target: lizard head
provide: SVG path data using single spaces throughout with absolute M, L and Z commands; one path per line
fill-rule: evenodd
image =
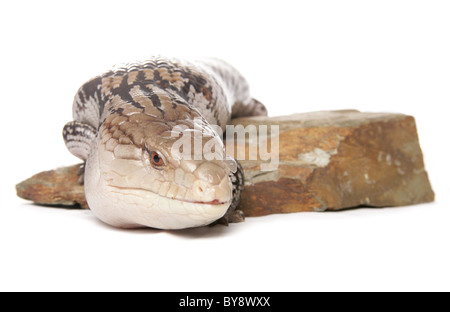
M 233 199 L 233 187 L 230 176 L 236 171 L 236 160 L 225 156 L 224 145 L 219 134 L 202 118 L 186 119 L 162 120 L 146 114 L 120 112 L 120 117 L 116 114 L 106 118 L 101 125 L 86 163 L 85 174 L 85 189 L 87 201 L 93 213 L 103 221 L 114 226 L 128 228 L 145 226 L 164 229 L 179 229 L 207 225 L 221 218 L 227 211 Z

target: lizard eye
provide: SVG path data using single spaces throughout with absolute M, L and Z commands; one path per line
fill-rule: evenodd
M 165 165 L 163 157 L 157 152 L 154 151 L 150 153 L 150 160 L 152 165 L 157 169 L 163 169 L 161 168 Z

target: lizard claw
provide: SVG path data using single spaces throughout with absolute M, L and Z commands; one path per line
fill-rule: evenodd
M 85 163 L 84 163 L 80 165 L 77 171 L 78 178 L 78 182 L 80 185 L 84 185 L 84 179 L 85 167 Z

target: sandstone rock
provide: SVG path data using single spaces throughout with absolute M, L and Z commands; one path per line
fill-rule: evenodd
M 16 185 L 17 195 L 22 198 L 33 201 L 37 204 L 46 205 L 60 205 L 69 207 L 71 206 L 84 208 L 88 208 L 84 192 L 84 187 L 78 181 L 79 177 L 77 173 L 81 164 L 60 168 L 53 170 L 41 172 L 22 182 Z
M 362 206 L 380 207 L 409 205 L 434 201 L 434 196 L 424 166 L 422 154 L 413 117 L 400 114 L 380 113 L 364 113 L 351 110 L 317 112 L 270 118 L 264 117 L 237 119 L 232 123 L 244 125 L 279 125 L 279 167 L 274 171 L 260 172 L 261 161 L 241 161 L 246 177 L 245 187 L 240 207 L 247 216 L 259 216 L 275 213 L 334 210 Z
M 351 110 L 318 112 L 276 117 L 260 117 L 235 119 L 232 124 L 245 126 L 253 125 L 262 130 L 259 125 L 267 125 L 268 135 L 266 140 L 247 137 L 245 141 L 234 142 L 234 152 L 241 148 L 248 154 L 258 141 L 267 142 L 268 151 L 276 147 L 276 129 L 270 126 L 278 126 L 279 163 L 270 171 L 261 171 L 262 166 L 268 165 L 271 161 L 262 161 L 260 152 L 256 160 L 240 160 L 245 172 L 245 186 L 240 207 L 247 216 L 259 216 L 277 213 L 335 210 L 360 206 L 381 207 L 410 205 L 434 201 L 434 196 L 424 166 L 422 154 L 419 143 L 414 118 L 406 115 L 385 113 L 363 113 Z M 55 205 L 77 205 L 87 208 L 82 185 L 78 184 L 77 170 L 79 165 L 40 173 L 17 185 L 17 192 L 20 197 L 42 204 Z

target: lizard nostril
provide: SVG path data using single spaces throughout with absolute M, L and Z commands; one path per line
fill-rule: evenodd
M 215 199 L 215 188 L 211 186 L 208 182 L 199 179 L 194 182 L 193 189 L 193 191 L 194 199 L 200 201 L 209 201 Z

